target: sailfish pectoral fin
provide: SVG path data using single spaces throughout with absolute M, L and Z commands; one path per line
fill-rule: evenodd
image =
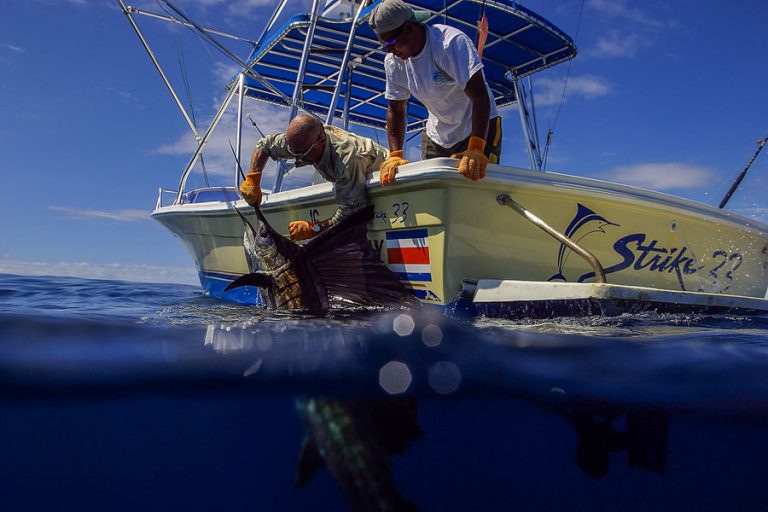
M 253 286 L 265 288 L 274 283 L 274 281 L 271 275 L 266 273 L 258 272 L 256 273 L 250 273 L 241 276 L 228 285 L 225 289 L 225 291 L 244 286 Z

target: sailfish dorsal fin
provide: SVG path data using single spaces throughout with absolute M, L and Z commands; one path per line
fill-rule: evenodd
M 316 279 L 320 280 L 327 291 L 329 298 L 335 299 L 362 306 L 390 306 L 415 307 L 419 304 L 417 299 L 408 291 L 398 278 L 378 257 L 366 235 L 368 223 L 373 219 L 374 209 L 371 205 L 354 213 L 319 235 L 304 247 L 304 254 L 308 269 Z

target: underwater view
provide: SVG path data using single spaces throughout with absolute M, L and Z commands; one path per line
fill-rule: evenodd
M 0 275 L 0 390 L 3 510 L 425 510 L 764 510 L 768 493 L 761 479 L 768 466 L 768 319 L 761 317 L 645 314 L 539 320 L 459 319 L 426 309 L 414 312 L 373 310 L 335 311 L 323 318 L 290 315 L 209 299 L 197 287 L 69 278 Z

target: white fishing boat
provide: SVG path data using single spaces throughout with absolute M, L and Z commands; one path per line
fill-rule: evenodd
M 455 159 L 435 159 L 413 162 L 400 168 L 395 185 L 380 188 L 376 172 L 369 179 L 368 192 L 376 213 L 368 235 L 383 260 L 424 303 L 457 311 L 509 316 L 606 313 L 647 308 L 684 311 L 768 311 L 768 225 L 705 204 L 621 184 L 543 171 L 531 100 L 525 81 L 534 73 L 574 58 L 577 49 L 571 39 L 548 21 L 510 1 L 455 0 L 450 2 L 415 0 L 410 4 L 433 13 L 433 19 L 474 33 L 481 8 L 494 19 L 483 54 L 485 73 L 499 109 L 517 103 L 531 168 L 489 165 L 486 179 L 471 183 L 457 172 Z M 314 0 L 312 12 L 291 18 L 282 28 L 273 25 L 287 1 L 279 1 L 274 15 L 246 59 L 231 55 L 242 69 L 228 86 L 228 93 L 206 133 L 198 135 L 198 144 L 175 191 L 161 191 L 152 216 L 180 239 L 196 262 L 202 288 L 213 296 L 244 302 L 260 303 L 257 289 L 248 287 L 225 292 L 223 288 L 248 270 L 242 244 L 243 224 L 235 210 L 253 211 L 236 193 L 241 177 L 235 171 L 232 186 L 187 190 L 187 183 L 208 140 L 232 101 L 239 102 L 235 153 L 240 156 L 243 101 L 255 99 L 291 108 L 291 117 L 301 109 L 352 131 L 358 125 L 384 129 L 386 120 L 383 61 L 385 52 L 366 21 L 377 2 L 331 1 L 321 11 L 320 0 Z M 329 182 L 288 190 L 283 189 L 283 178 L 289 166 L 282 162 L 260 208 L 274 228 L 286 231 L 289 221 L 329 218 L 337 208 Z M 119 2 L 183 113 L 184 109 L 133 18 L 141 14 L 184 24 L 216 44 L 225 33 L 201 27 L 178 10 L 172 15 L 151 14 Z M 409 100 L 407 126 L 410 133 L 420 130 L 427 116 L 424 107 L 414 99 Z

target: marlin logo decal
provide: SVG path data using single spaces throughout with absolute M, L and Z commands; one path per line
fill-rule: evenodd
M 589 208 L 579 203 L 578 204 L 578 209 L 574 218 L 566 229 L 564 234 L 574 242 L 578 243 L 586 237 L 593 233 L 598 232 L 605 234 L 605 225 L 618 226 L 620 225 L 609 221 Z M 558 272 L 549 278 L 548 281 L 568 281 L 564 274 L 564 268 L 570 255 L 573 251 L 564 244 L 561 244 L 558 254 L 557 262 L 558 266 Z

